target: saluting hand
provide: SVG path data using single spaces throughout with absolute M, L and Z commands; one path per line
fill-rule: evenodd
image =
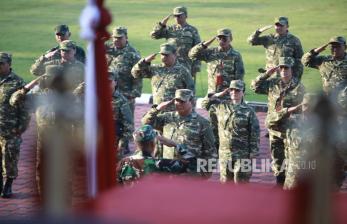
M 211 97 L 220 97 L 225 95 L 230 92 L 230 88 L 227 88 L 225 89 L 221 92 L 215 94 Z
M 326 49 L 326 47 L 331 43 L 327 43 L 319 47 L 314 49 L 314 52 L 318 54 Z
M 263 27 L 259 29 L 257 30 L 262 33 L 263 32 L 273 27 L 273 25 L 268 25 Z
M 207 41 L 203 42 L 203 46 L 204 45 L 207 47 L 208 46 L 213 42 L 214 42 L 217 37 L 215 35 L 214 37 Z
M 173 98 L 172 100 L 166 101 L 159 104 L 156 108 L 156 109 L 160 111 L 165 109 L 166 108 L 175 101 L 174 100 Z
M 279 70 L 279 66 L 274 66 L 276 67 L 273 67 L 269 69 L 265 72 L 265 75 L 270 76 Z
M 170 14 L 164 18 L 160 23 L 163 25 L 166 25 L 168 20 L 169 20 L 172 15 L 173 14 Z
M 155 59 L 157 54 L 158 53 L 153 53 L 155 54 L 152 54 L 148 56 L 145 58 L 145 62 L 149 63 Z

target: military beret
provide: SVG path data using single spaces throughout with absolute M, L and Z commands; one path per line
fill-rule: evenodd
M 292 67 L 294 65 L 294 61 L 292 57 L 280 57 L 279 60 L 279 64 L 278 64 L 279 66 Z
M 237 89 L 243 91 L 245 87 L 245 83 L 241 80 L 232 80 L 230 83 L 230 84 L 229 88 L 233 89 Z
M 11 54 L 4 52 L 0 52 L 0 62 L 4 62 L 11 63 L 12 59 L 12 58 Z
M 175 7 L 173 10 L 173 14 L 174 16 L 178 16 L 183 14 L 187 15 L 187 8 L 183 6 L 177 6 L 179 7 Z
M 127 28 L 122 26 L 118 26 L 114 28 L 112 33 L 112 37 L 120 37 L 127 36 Z
M 146 142 L 154 140 L 155 136 L 156 138 L 156 133 L 152 127 L 153 126 L 147 125 L 143 125 L 143 126 L 134 131 L 133 136 L 135 141 L 140 142 Z
M 276 26 L 278 24 L 279 24 L 283 26 L 285 25 L 289 26 L 288 18 L 283 16 L 279 16 L 281 17 L 276 17 L 274 21 Z
M 76 49 L 76 45 L 74 41 L 68 40 L 64 40 L 66 41 L 61 42 L 59 46 L 59 49 L 62 50 L 67 50 Z
M 336 37 L 332 37 L 329 41 L 329 44 L 337 44 L 346 45 L 346 39 L 344 37 L 340 36 L 334 36 Z
M 55 34 L 58 35 L 64 35 L 69 32 L 69 27 L 67 25 L 63 24 L 64 25 L 59 25 L 55 27 Z
M 175 99 L 178 99 L 183 101 L 186 102 L 192 99 L 194 95 L 193 93 L 194 92 L 189 89 L 178 89 L 177 91 L 176 89 L 175 95 Z
M 165 43 L 161 45 L 160 46 L 160 52 L 158 53 L 163 54 L 172 54 L 176 53 L 176 45 L 175 45 L 171 43 Z
M 219 29 L 217 32 L 217 36 L 222 36 L 231 37 L 232 33 L 230 29 L 226 28 L 222 28 L 224 29 Z

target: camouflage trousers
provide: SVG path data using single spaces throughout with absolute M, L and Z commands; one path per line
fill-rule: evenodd
M 278 177 L 279 176 L 285 176 L 285 167 L 281 167 L 286 165 L 283 163 L 285 159 L 285 150 L 284 139 L 277 136 L 269 129 L 269 139 L 270 147 L 272 162 L 272 171 L 274 172 L 274 176 Z
M 208 111 L 209 115 L 209 120 L 211 124 L 212 129 L 214 137 L 215 137 L 215 143 L 216 149 L 219 149 L 219 142 L 218 125 L 218 120 L 215 108 L 214 107 L 210 107 Z
M 249 182 L 249 180 L 252 174 L 252 170 L 251 167 L 253 166 L 248 167 L 244 167 L 243 162 L 242 164 L 242 159 L 250 159 L 246 157 L 234 158 L 233 159 L 232 152 L 229 150 L 220 150 L 219 153 L 219 162 L 220 178 L 220 182 L 224 183 L 228 181 L 232 181 L 236 183 L 242 183 Z
M 20 150 L 20 145 L 22 141 L 21 137 L 16 136 L 12 137 L 1 137 L 0 135 L 0 144 L 1 170 L 2 176 L 5 177 L 15 179 L 18 175 L 18 165 Z

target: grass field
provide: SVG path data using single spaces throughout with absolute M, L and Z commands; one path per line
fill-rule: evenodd
M 232 45 L 242 54 L 246 71 L 245 80 L 248 87 L 250 82 L 257 74 L 257 69 L 263 67 L 265 59 L 264 50 L 261 46 L 253 47 L 246 42 L 248 36 L 259 27 L 273 23 L 274 18 L 281 15 L 289 17 L 290 31 L 301 39 L 305 52 L 324 43 L 333 35 L 340 35 L 347 36 L 347 25 L 346 20 L 347 0 L 292 0 L 288 1 L 268 0 L 208 0 L 200 1 L 194 0 L 182 1 L 135 0 L 109 1 L 104 2 L 113 15 L 113 22 L 109 30 L 116 25 L 128 26 L 130 42 L 145 56 L 153 52 L 157 52 L 160 44 L 165 40 L 153 40 L 148 36 L 154 24 L 170 13 L 175 6 L 184 5 L 188 8 L 188 22 L 198 28 L 202 40 L 207 40 L 213 36 L 219 28 L 228 27 L 232 29 L 234 38 Z M 2 0 L 0 19 L 1 32 L 0 37 L 0 51 L 12 52 L 14 59 L 13 66 L 14 70 L 28 81 L 34 77 L 29 74 L 30 65 L 45 51 L 56 45 L 53 33 L 54 25 L 65 23 L 69 25 L 72 32 L 72 39 L 85 46 L 85 42 L 79 38 L 79 19 L 80 13 L 85 4 L 86 0 Z M 321 89 L 321 83 L 318 71 L 313 69 L 304 69 L 303 82 L 309 91 L 316 91 Z M 198 74 L 197 85 L 197 94 L 202 97 L 206 92 L 207 86 L 206 82 L 207 78 L 206 67 L 203 62 L 202 72 Z M 246 94 L 247 100 L 265 101 L 267 97 L 257 95 L 248 90 Z M 151 92 L 148 80 L 146 79 L 143 92 Z M 175 22 L 172 19 L 169 23 Z

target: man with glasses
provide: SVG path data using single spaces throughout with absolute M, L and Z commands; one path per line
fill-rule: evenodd
M 154 27 L 150 35 L 154 39 L 159 39 L 164 38 L 168 40 L 168 41 L 177 45 L 177 51 L 178 61 L 186 67 L 190 72 L 193 77 L 195 77 L 196 73 L 200 71 L 200 62 L 192 60 L 188 57 L 188 53 L 191 48 L 197 44 L 201 42 L 199 34 L 197 29 L 186 22 L 188 16 L 186 7 L 180 6 L 173 9 L 173 14 L 171 14 L 166 17 Z M 176 22 L 177 23 L 171 26 L 167 26 L 167 21 L 174 15 Z
M 275 30 L 276 34 L 265 35 L 261 36 L 262 33 L 269 29 L 273 27 L 273 25 L 269 25 L 256 30 L 248 39 L 248 41 L 252 46 L 263 45 L 266 50 L 266 69 L 277 66 L 278 64 L 279 57 L 292 57 L 294 60 L 293 72 L 293 76 L 300 81 L 303 73 L 303 66 L 301 62 L 301 58 L 303 54 L 302 46 L 300 41 L 297 37 L 290 33 L 288 29 L 289 25 L 288 18 L 282 16 L 275 18 L 275 24 L 274 22 Z
M 199 44 L 192 48 L 189 53 L 189 57 L 193 60 L 206 61 L 207 63 L 208 81 L 208 95 L 219 92 L 221 92 L 229 87 L 232 80 L 243 80 L 245 71 L 241 54 L 237 51 L 231 46 L 232 38 L 232 33 L 230 29 L 224 28 L 217 31 L 217 35 L 208 41 Z M 212 124 L 214 133 L 218 148 L 218 122 L 214 108 L 210 105 L 222 103 L 224 101 L 229 101 L 231 97 L 227 94 L 222 97 L 210 102 L 206 109 L 208 109 L 209 113 L 210 120 Z M 219 44 L 219 47 L 207 48 L 211 43 L 217 39 Z
M 313 68 L 319 69 L 321 76 L 323 84 L 323 89 L 325 93 L 329 95 L 337 92 L 347 86 L 347 55 L 345 51 L 346 49 L 346 39 L 341 36 L 336 36 L 331 38 L 329 42 L 320 47 L 313 49 L 305 54 L 302 58 L 302 63 L 306 66 Z M 325 50 L 330 44 L 331 51 L 331 55 L 327 56 L 319 56 L 319 54 Z
M 60 43 L 66 40 L 70 40 L 71 33 L 68 26 L 63 24 L 64 25 L 59 25 L 55 27 L 54 32 L 55 30 L 55 37 L 56 41 L 58 44 L 58 46 L 55 47 L 51 49 L 46 52 L 36 60 L 36 62 L 40 62 L 41 61 L 44 63 L 53 60 L 62 58 L 61 57 L 59 46 Z M 82 47 L 76 46 L 76 49 L 75 58 L 83 63 L 85 63 L 85 52 Z

